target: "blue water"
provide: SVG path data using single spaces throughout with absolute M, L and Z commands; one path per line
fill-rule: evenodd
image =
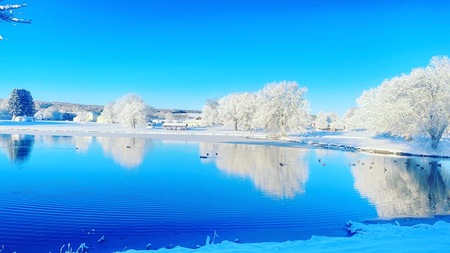
M 184 246 L 193 248 L 205 244 L 205 238 L 217 234 L 216 242 L 226 240 L 244 242 L 281 241 L 309 238 L 314 235 L 346 236 L 345 222 L 402 217 L 429 217 L 449 214 L 449 161 L 381 156 L 336 151 L 254 145 L 167 141 L 151 139 L 99 137 L 75 137 L 27 135 L 0 135 L 0 245 L 4 245 L 6 252 L 59 252 L 61 247 L 70 243 L 74 251 L 82 242 L 91 248 L 89 252 L 110 252 L 127 248 L 139 249 Z

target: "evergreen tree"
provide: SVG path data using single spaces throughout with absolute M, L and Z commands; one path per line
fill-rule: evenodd
M 32 116 L 34 115 L 36 111 L 34 102 L 33 98 L 31 94 L 28 90 L 22 89 L 13 89 L 13 90 L 8 101 L 8 110 L 13 117 L 18 116 Z

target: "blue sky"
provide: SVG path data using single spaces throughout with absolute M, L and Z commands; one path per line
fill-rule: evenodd
M 334 111 L 342 114 L 355 103 L 355 99 L 365 90 L 379 85 L 384 79 L 408 72 L 415 67 L 426 66 L 433 55 L 450 55 L 450 1 L 368 1 L 353 1 L 229 0 L 225 1 L 171 0 L 87 1 L 21 0 L 29 5 L 22 9 L 23 17 L 33 19 L 32 25 L 0 23 L 0 35 L 4 38 L 0 43 L 0 98 L 7 98 L 13 88 L 27 88 L 36 100 L 57 101 L 103 105 L 131 92 L 139 94 L 151 105 L 157 108 L 201 109 L 206 99 L 222 97 L 230 93 L 257 91 L 270 81 L 293 80 L 308 88 L 307 98 L 311 106 L 311 112 Z M 16 0 L 4 0 L 2 4 L 21 3 Z

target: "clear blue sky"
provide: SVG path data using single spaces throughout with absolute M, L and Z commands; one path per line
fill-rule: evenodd
M 350 1 L 252 0 L 210 0 L 131 0 L 127 1 L 83 0 L 70 1 L 50 0 L 5 0 L 1 4 L 28 3 L 21 11 L 24 17 L 34 20 L 31 25 L 0 23 L 0 34 L 4 39 L 0 44 L 0 98 L 7 98 L 13 88 L 27 88 L 36 100 L 59 101 L 102 105 L 115 100 L 126 93 L 133 92 L 139 94 L 151 105 L 157 108 L 201 109 L 206 99 L 222 97 L 230 93 L 260 90 L 269 81 L 294 80 L 309 89 L 307 96 L 313 113 L 320 111 L 334 111 L 342 114 L 353 105 L 362 91 L 378 85 L 386 78 L 408 72 L 415 67 L 426 66 L 433 55 L 450 55 L 450 1 L 444 0 L 374 1 L 370 0 Z

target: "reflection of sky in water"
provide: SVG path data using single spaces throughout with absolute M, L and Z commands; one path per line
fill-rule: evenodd
M 0 140 L 0 177 L 4 180 L 0 186 L 0 219 L 4 221 L 0 229 L 0 236 L 11 252 L 15 250 L 24 252 L 35 247 L 57 252 L 63 243 L 71 242 L 73 246 L 86 241 L 92 248 L 90 252 L 102 252 L 101 250 L 122 250 L 124 246 L 144 249 L 148 242 L 158 248 L 172 244 L 191 246 L 203 244 L 206 236 L 217 230 L 221 240 L 233 240 L 238 237 L 242 242 L 261 241 L 280 241 L 309 238 L 311 234 L 344 235 L 343 224 L 349 220 L 361 220 L 394 215 L 426 215 L 447 211 L 448 174 L 444 173 L 444 165 L 438 168 L 439 173 L 419 173 L 413 168 L 405 169 L 392 167 L 391 158 L 333 151 L 245 145 L 166 141 L 134 138 L 34 136 L 27 159 L 19 164 L 9 157 L 12 135 L 1 135 Z M 367 167 L 349 166 L 348 163 L 364 160 Z M 108 239 L 103 244 L 96 243 L 102 234 Z M 379 168 L 389 163 L 388 174 Z M 87 234 L 87 229 L 95 229 L 96 235 Z M 367 165 L 371 162 L 376 164 L 370 171 Z M 207 160 L 199 158 L 209 152 Z

